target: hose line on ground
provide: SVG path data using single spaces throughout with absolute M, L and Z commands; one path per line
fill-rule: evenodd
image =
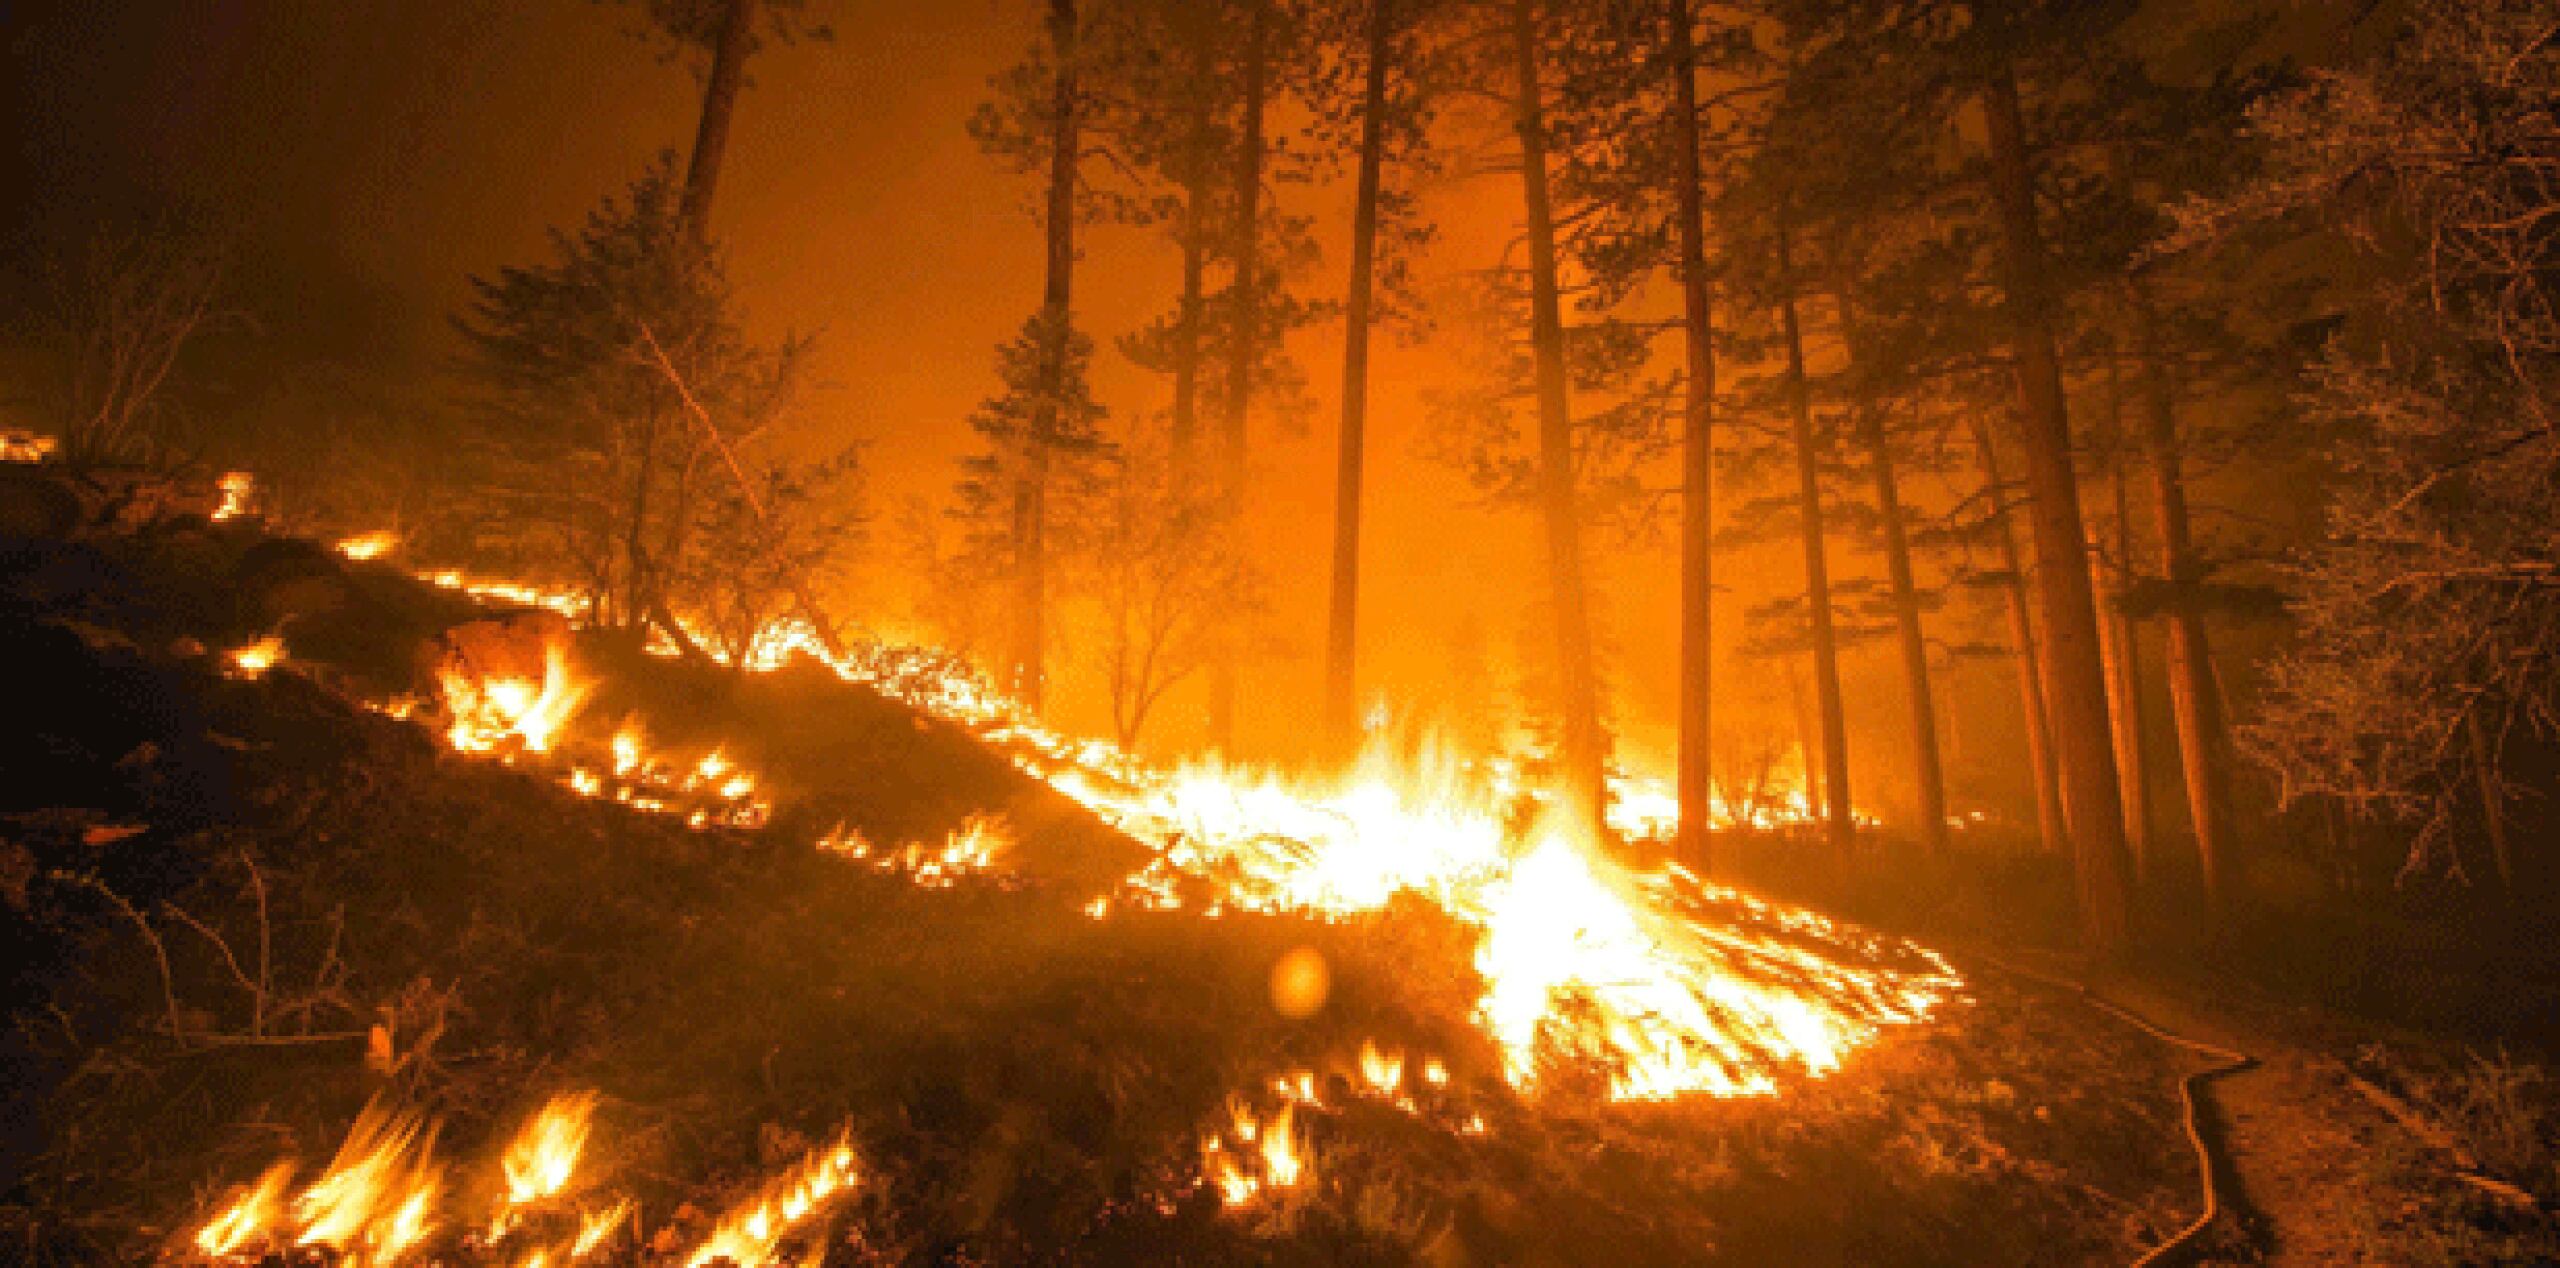
M 2027 969 L 1983 954 L 1981 960 L 2011 975 L 2075 995 L 2089 1006 L 2145 1033 L 2155 1040 L 2216 1059 L 2221 1064 L 2188 1073 L 2180 1081 L 2184 1131 L 2199 1166 L 2202 1210 L 2192 1222 L 2135 1260 L 2132 1268 L 2150 1268 L 2171 1255 L 2188 1249 L 2219 1218 L 2223 1208 L 2214 1150 L 2202 1131 L 2199 1090 L 2205 1083 L 2256 1067 L 2256 1058 L 2244 1052 L 2170 1031 L 2095 991 L 2084 983 Z

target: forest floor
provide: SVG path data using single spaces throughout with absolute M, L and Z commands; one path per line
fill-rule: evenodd
M 1470 1015 L 1480 988 L 1462 930 L 1417 904 L 1338 924 L 1243 913 L 1083 913 L 1146 853 L 952 727 L 816 670 L 746 679 L 583 646 L 604 677 L 592 710 L 638 719 L 670 751 L 719 744 L 775 798 L 769 824 L 695 831 L 445 747 L 423 728 L 365 706 L 413 672 L 417 632 L 472 615 L 429 587 L 220 526 L 96 543 L 0 542 L 0 659 L 24 687 L 0 736 L 0 889 L 11 974 L 0 1046 L 0 1244 L 24 1263 L 138 1262 L 165 1255 L 237 1185 L 284 1156 L 319 1164 L 368 1100 L 391 1097 L 435 1115 L 457 1193 L 472 1187 L 530 1105 L 565 1087 L 600 1091 L 597 1160 L 579 1182 L 638 1201 L 615 1260 L 673 1262 L 725 1208 L 810 1145 L 845 1132 L 861 1158 L 861 1184 L 804 1230 L 800 1247 L 839 1262 L 2123 1263 L 2191 1219 L 2196 1188 L 2175 1092 L 2188 1058 L 2070 997 L 1957 955 L 1967 986 L 1929 1022 L 1891 1032 L 1828 1078 L 1788 1080 L 1774 1095 L 1637 1104 L 1513 1090 Z M 2395 1243 L 2314 1240 L 2429 1221 L 2432 1198 L 2367 1164 L 2383 1150 L 2343 1107 L 2264 1050 L 2268 1071 L 2224 1082 L 2247 1192 L 2271 1224 L 2226 1242 L 2233 1255 L 2338 1263 Z M 1313 1179 L 1279 1199 L 1230 1210 L 1202 1180 L 1202 1137 L 1276 1074 L 1305 1069 L 1319 1077 L 1322 1101 L 1300 1115 Z M 936 888 L 811 847 L 839 823 L 879 842 L 933 841 L 983 815 L 1008 825 L 1001 867 Z M 1402 1108 L 1358 1094 L 1363 1044 L 1444 1059 L 1451 1079 Z M 280 559 L 305 591 L 281 667 L 254 679 L 227 672 L 220 653 L 275 627 Z M 1296 1021 L 1269 1006 L 1271 966 L 1304 947 L 1332 965 L 1329 1005 Z M 445 1219 L 443 1258 L 495 1259 Z
M 2236 1216 L 2208 1263 L 2429 1265 L 2560 1263 L 2560 1160 L 2560 1101 L 2542 1066 L 2441 1036 L 2383 1027 L 2224 982 L 2206 991 L 2193 982 L 2119 974 L 2098 984 L 2105 996 L 2182 1035 L 2248 1053 L 2255 1066 L 2212 1082 L 2206 1101 L 2208 1134 L 2227 1152 L 2229 1197 Z

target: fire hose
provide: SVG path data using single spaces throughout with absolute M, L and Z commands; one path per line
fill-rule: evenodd
M 2194 1220 L 2135 1260 L 2132 1268 L 2147 1268 L 2190 1248 L 2220 1216 L 2224 1205 L 2217 1176 L 2218 1155 L 2202 1131 L 2199 1089 L 2209 1082 L 2254 1068 L 2258 1063 L 2251 1054 L 2168 1030 L 2094 990 L 2085 983 L 2034 971 L 1986 955 L 1976 957 L 2009 974 L 2073 995 L 2089 1006 L 2136 1029 L 2162 1043 L 2214 1058 L 2219 1064 L 2185 1074 L 2179 1082 L 2184 1132 L 2200 1171 L 2201 1211 Z

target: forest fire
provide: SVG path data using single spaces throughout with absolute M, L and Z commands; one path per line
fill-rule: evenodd
M 0 943 L 8 949 L 0 1243 L 43 1263 L 1101 1262 L 2560 1262 L 2560 942 L 2545 936 L 2560 860 L 2560 32 L 2549 0 L 1889 0 L 638 0 L 461 6 L 31 1 L 5 11 L 0 321 L 0 662 L 69 707 L 17 708 L 0 729 Z

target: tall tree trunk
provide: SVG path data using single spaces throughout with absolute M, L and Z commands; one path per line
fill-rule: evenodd
M 2167 614 L 2168 678 L 2185 783 L 2208 911 L 2218 913 L 2230 897 L 2231 842 L 2229 838 L 2228 731 L 2207 633 L 2195 592 L 2203 579 L 2191 536 L 2177 427 L 2175 399 L 2154 319 L 2137 305 L 2144 326 L 2139 342 L 2145 398 L 2144 441 L 2152 469 L 2156 521 L 2171 601 Z
M 1225 513 L 1240 522 L 1247 465 L 1247 429 L 1254 376 L 1257 368 L 1261 301 L 1258 251 L 1267 87 L 1269 0 L 1248 0 L 1250 14 L 1244 68 L 1242 125 L 1235 170 L 1235 220 L 1230 251 L 1235 269 L 1232 290 L 1234 322 L 1221 455 L 1220 501 Z M 1228 751 L 1234 748 L 1242 635 L 1230 617 L 1211 664 L 1210 734 L 1214 746 Z
M 1944 772 L 1921 602 L 1917 590 L 1890 439 L 1884 425 L 1882 406 L 1863 387 L 1853 408 L 1861 442 L 1867 452 L 1883 534 L 1889 580 L 1911 717 L 1915 797 L 1921 819 L 1921 843 L 1932 853 L 1942 853 L 1949 844 Z M 1864 344 L 1850 291 L 1845 284 L 1837 294 L 1843 333 L 1854 365 L 1863 365 Z
M 1075 0 L 1051 0 L 1049 23 L 1057 64 L 1053 104 L 1052 160 L 1046 210 L 1047 254 L 1042 318 L 1041 397 L 1034 411 L 1016 491 L 1015 524 L 1019 588 L 1014 690 L 1020 702 L 1036 711 L 1042 706 L 1044 689 L 1046 574 L 1045 530 L 1050 451 L 1059 424 L 1058 409 L 1064 393 L 1071 337 L 1075 191 L 1080 142 L 1080 102 L 1077 84 L 1078 30 Z
M 2043 679 L 2043 662 L 2035 632 L 2025 561 L 2012 524 L 2007 488 L 1988 425 L 1977 419 L 1973 429 L 1990 509 L 1990 520 L 2005 572 L 2004 594 L 2012 642 L 2018 663 L 2021 705 L 2036 806 L 2040 844 L 2048 851 L 2062 851 L 2070 839 L 2056 764 Z
M 2105 599 L 2100 617 L 2109 688 L 2110 711 L 2125 812 L 2125 826 L 2137 888 L 2149 886 L 2157 861 L 2149 792 L 2149 764 L 2142 710 L 2143 680 L 2140 631 L 2124 604 L 2136 574 L 2127 467 L 2127 436 L 2123 424 L 2118 367 L 2111 355 L 2106 364 L 2109 475 L 2114 507 L 2113 565 L 2103 570 Z
M 2127 852 L 2082 514 L 2073 459 L 2067 406 L 2055 343 L 2055 316 L 2048 292 L 2050 267 L 2040 235 L 2014 70 L 2004 64 L 1991 76 L 1984 95 L 1997 240 L 2017 386 L 2043 624 L 2046 678 L 2073 846 L 2083 946 L 2100 960 L 2115 958 L 2130 946 Z
M 1198 400 L 1202 355 L 1203 315 L 1212 177 L 1212 120 L 1207 86 L 1215 76 L 1216 44 L 1211 33 L 1195 32 L 1192 65 L 1194 101 L 1186 124 L 1188 135 L 1183 182 L 1183 217 L 1180 232 L 1183 257 L 1180 306 L 1177 313 L 1171 429 L 1172 471 L 1177 482 L 1189 482 L 1196 474 L 1193 462 L 1198 436 Z
M 1777 247 L 1782 326 L 1786 347 L 1787 394 L 1793 424 L 1806 591 L 1821 732 L 1825 828 L 1835 862 L 1845 870 L 1854 842 L 1844 705 L 1839 677 L 1837 641 L 1828 575 L 1826 534 L 1821 494 L 1821 445 L 1817 436 L 1805 364 L 1792 265 L 1791 235 L 1781 213 Z
M 736 103 L 742 87 L 744 66 L 754 41 L 757 0 L 728 0 L 716 38 L 695 140 L 688 166 L 680 210 L 683 223 L 698 242 L 709 238 L 708 219 L 717 179 L 725 154 Z
M 1337 465 L 1335 528 L 1329 601 L 1324 715 L 1328 741 L 1336 754 L 1347 755 L 1357 746 L 1356 645 L 1360 531 L 1374 263 L 1390 53 L 1389 0 L 1369 0 L 1361 143 L 1357 180 L 1349 290 L 1347 295 L 1343 393 Z
M 1597 677 L 1581 550 L 1573 437 L 1555 235 L 1546 167 L 1545 122 L 1538 61 L 1537 0 L 1515 0 L 1516 124 L 1522 149 L 1522 170 L 1531 277 L 1531 329 L 1539 419 L 1538 495 L 1545 532 L 1556 637 L 1560 721 L 1560 791 L 1569 822 L 1598 831 L 1605 806 L 1603 779 L 1606 743 L 1599 716 Z
M 1682 285 L 1685 354 L 1681 558 L 1681 601 L 1677 792 L 1680 810 L 1678 846 L 1682 855 L 1702 871 L 1711 865 L 1709 845 L 1715 807 L 1712 763 L 1714 398 L 1717 372 L 1713 342 L 1713 296 L 1706 270 L 1703 181 L 1694 30 L 1690 0 L 1670 0 L 1668 19 L 1674 94 L 1673 125 L 1676 160 L 1679 274 Z
M 638 456 L 630 496 L 624 548 L 629 596 L 619 624 L 634 631 L 641 628 L 654 598 L 655 581 L 646 545 L 647 526 L 655 480 L 659 418 L 657 394 L 653 391 L 643 417 Z

